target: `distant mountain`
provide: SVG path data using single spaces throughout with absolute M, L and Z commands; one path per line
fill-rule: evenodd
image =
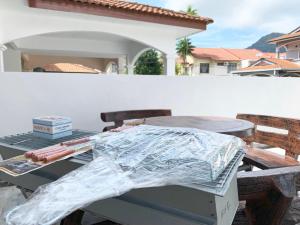
M 271 33 L 267 35 L 266 35 L 261 38 L 256 42 L 247 48 L 248 49 L 257 49 L 263 52 L 276 52 L 275 45 L 267 43 L 267 41 L 272 40 L 270 39 L 276 38 L 284 34 L 282 33 Z M 280 49 L 281 52 L 284 52 L 284 49 Z

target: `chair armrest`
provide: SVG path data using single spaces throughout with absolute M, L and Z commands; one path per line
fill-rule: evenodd
M 238 185 L 240 201 L 241 200 L 257 199 L 265 195 L 272 190 L 280 192 L 284 197 L 289 198 L 293 197 L 296 192 L 296 182 L 299 178 L 300 170 L 300 166 L 295 166 L 293 167 L 288 167 L 273 169 L 238 173 Z

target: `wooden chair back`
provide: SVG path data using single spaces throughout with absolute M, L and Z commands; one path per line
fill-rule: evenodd
M 170 116 L 172 115 L 171 110 L 167 109 L 151 109 L 147 110 L 135 110 L 125 111 L 107 112 L 101 113 L 101 118 L 103 122 L 114 122 L 114 126 L 108 126 L 103 129 L 103 131 L 107 131 L 121 126 L 123 125 L 125 120 L 140 119 L 163 116 Z
M 300 166 L 296 166 L 292 167 L 288 167 L 239 173 L 238 176 L 238 185 L 239 201 L 246 201 L 245 210 L 237 212 L 233 225 L 241 225 L 245 224 L 254 225 L 278 225 L 283 224 L 284 217 L 289 208 L 292 201 L 296 193 L 296 184 L 299 179 L 300 170 Z
M 286 155 L 291 157 L 297 159 L 300 152 L 300 120 L 295 119 L 278 117 L 261 115 L 243 114 L 238 114 L 236 119 L 241 119 L 249 121 L 255 124 L 255 130 L 252 136 L 245 138 L 245 140 L 249 145 L 253 142 L 267 145 L 284 149 L 286 151 Z M 287 131 L 287 134 L 278 133 L 271 131 L 265 131 L 259 130 L 257 126 L 262 126 L 279 129 Z

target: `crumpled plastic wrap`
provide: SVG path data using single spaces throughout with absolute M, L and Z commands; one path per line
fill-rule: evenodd
M 239 151 L 244 148 L 244 143 L 236 137 L 188 128 L 171 128 L 142 125 L 119 132 L 102 133 L 94 137 L 96 146 L 94 150 L 94 161 L 70 173 L 50 184 L 39 188 L 26 203 L 15 208 L 7 213 L 6 220 L 8 225 L 50 225 L 74 211 L 96 201 L 120 195 L 133 189 L 169 185 L 179 185 L 196 188 L 200 187 L 202 183 L 210 182 L 216 179 Z

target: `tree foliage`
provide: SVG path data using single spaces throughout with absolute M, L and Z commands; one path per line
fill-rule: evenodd
M 179 55 L 182 60 L 182 66 L 184 69 L 185 76 L 188 72 L 188 68 L 187 59 L 188 56 L 192 55 L 192 51 L 196 47 L 192 45 L 191 39 L 190 39 L 187 37 L 184 38 L 178 41 L 176 49 L 177 54 Z M 190 5 L 189 5 L 185 11 L 184 12 L 192 16 L 196 16 L 198 15 L 198 11 Z
M 193 16 L 198 16 L 198 10 L 193 8 L 190 4 L 187 8 L 187 10 L 185 12 L 190 15 Z
M 145 52 L 140 56 L 135 64 L 135 74 L 146 75 L 161 75 L 163 70 L 163 65 L 160 59 L 158 52 L 152 49 Z
M 183 66 L 185 69 L 185 74 L 187 74 L 187 57 L 193 54 L 192 53 L 192 52 L 195 47 L 196 46 L 193 46 L 191 41 L 190 39 L 186 37 L 178 41 L 176 49 L 177 54 L 179 55 L 183 62 Z

